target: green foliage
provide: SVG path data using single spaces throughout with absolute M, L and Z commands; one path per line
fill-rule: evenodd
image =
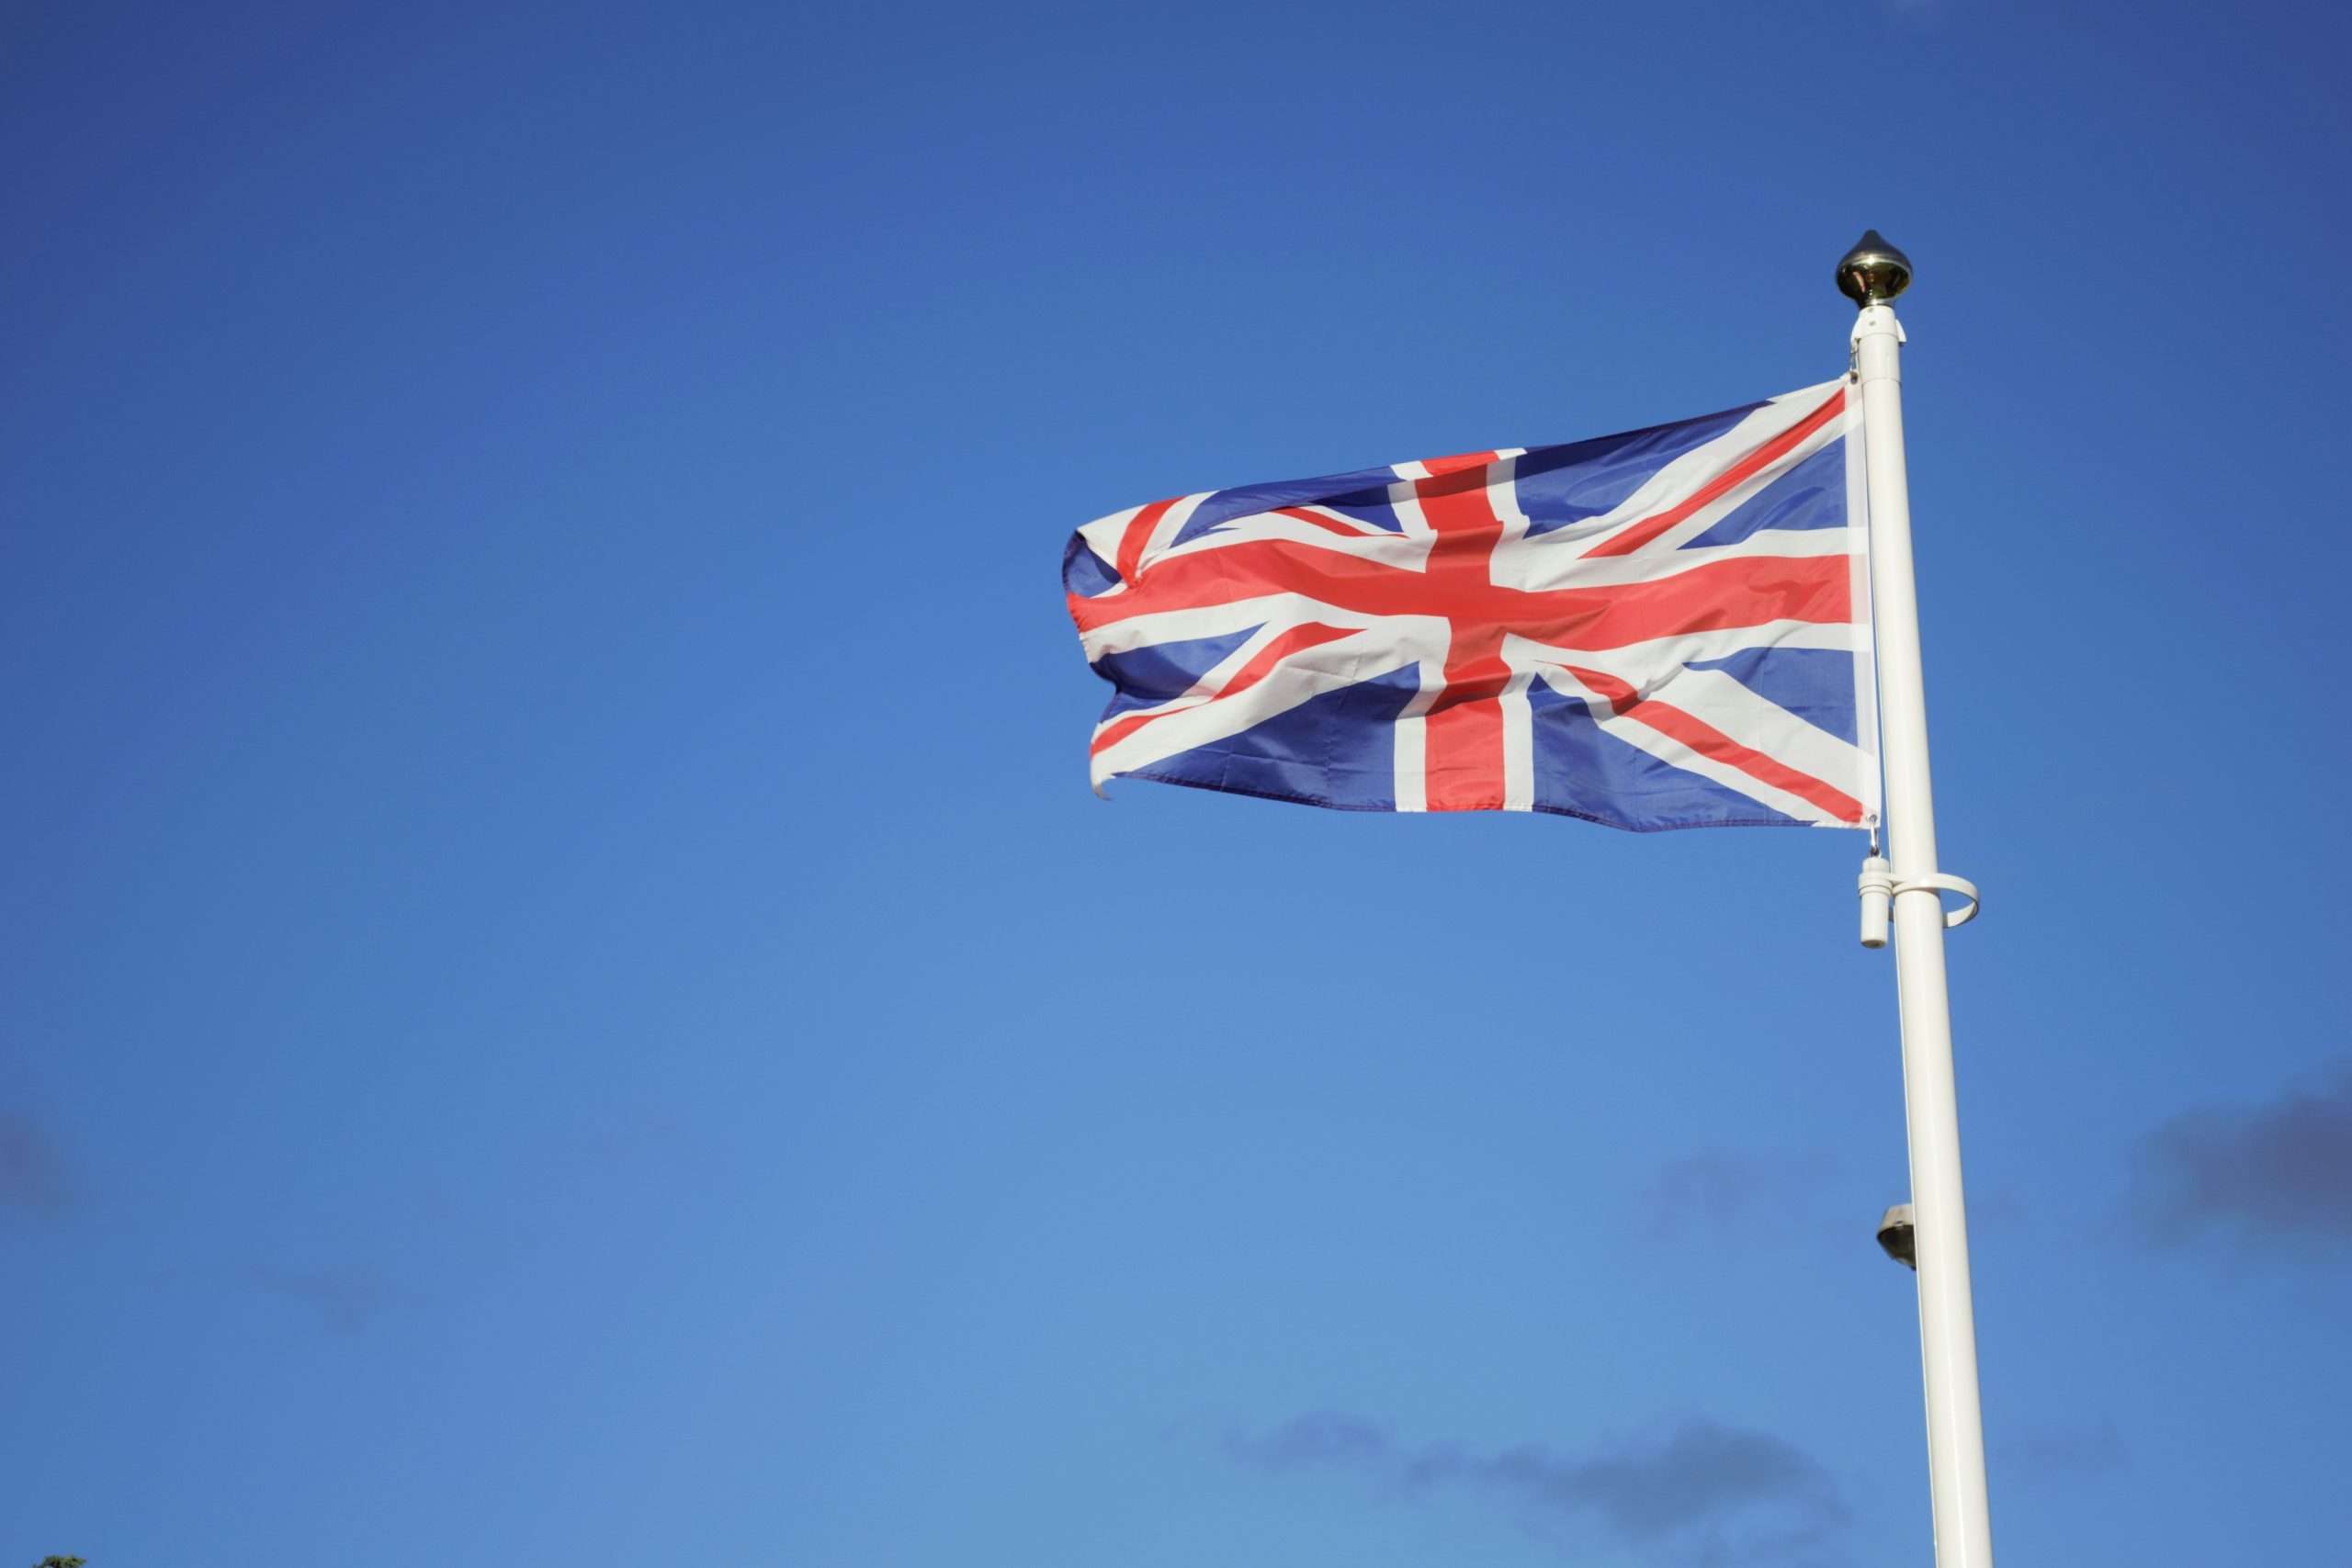
M 41 1560 L 34 1568 L 85 1568 L 85 1560 L 78 1556 L 50 1555 Z

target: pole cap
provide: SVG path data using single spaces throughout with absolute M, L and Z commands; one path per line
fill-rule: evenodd
M 1838 289 L 1860 308 L 1888 303 L 1907 289 L 1913 276 L 1912 265 L 1905 254 L 1871 228 L 1840 260 L 1835 276 Z

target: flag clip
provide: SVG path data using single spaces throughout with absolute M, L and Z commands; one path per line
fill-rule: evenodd
M 1883 948 L 1887 941 L 1890 905 L 1894 884 L 1889 862 L 1874 852 L 1863 862 L 1858 883 L 1861 905 L 1860 942 L 1866 949 Z

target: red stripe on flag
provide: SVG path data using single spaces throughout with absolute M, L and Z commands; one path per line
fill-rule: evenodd
M 1154 612 L 1206 607 L 1287 591 L 1361 615 L 1443 616 L 1470 630 L 1508 631 L 1557 647 L 1604 649 L 1661 637 L 1787 620 L 1839 625 L 1850 620 L 1850 563 L 1848 557 L 1732 557 L 1637 584 L 1531 592 L 1492 585 L 1477 539 L 1440 535 L 1424 570 L 1401 570 L 1293 541 L 1258 541 L 1165 558 L 1140 586 L 1102 598 L 1069 595 L 1069 610 L 1082 633 Z
M 1614 714 L 1635 720 L 1679 741 L 1699 754 L 1729 765 L 1769 785 L 1818 806 L 1841 822 L 1858 823 L 1864 813 L 1860 803 L 1834 786 L 1736 741 L 1686 710 L 1656 699 L 1645 699 L 1627 682 L 1600 671 L 1567 666 L 1569 672 L 1610 703 Z
M 1220 689 L 1218 697 L 1232 696 L 1259 683 L 1282 661 L 1305 649 L 1349 637 L 1356 628 L 1339 627 L 1318 623 L 1307 623 L 1294 627 L 1271 641 Z
M 1510 630 L 1535 640 L 1569 649 L 1608 649 L 1654 638 L 1791 620 L 1814 624 L 1842 624 L 1850 620 L 1850 558 L 1842 555 L 1814 557 L 1745 557 L 1718 561 L 1656 580 L 1600 590 L 1565 590 L 1521 595 L 1527 602 L 1510 620 Z
M 1846 392 L 1843 385 L 1800 423 L 1756 448 L 1678 505 L 1637 523 L 1587 553 L 1592 558 L 1630 555 L 1786 455 L 1845 408 Z
M 1427 713 L 1424 733 L 1425 805 L 1431 811 L 1499 809 L 1504 804 L 1504 726 L 1498 696 L 1510 676 L 1501 656 L 1502 625 L 1489 618 L 1455 616 L 1443 672 L 1444 687 Z M 1424 570 L 1425 592 L 1456 582 L 1465 589 L 1491 588 L 1491 553 L 1503 530 L 1486 489 L 1492 451 L 1424 461 L 1431 477 L 1413 482 L 1422 515 L 1437 537 Z
M 1132 589 L 1140 568 L 1144 550 L 1153 530 L 1180 498 L 1172 498 L 1145 505 L 1129 523 L 1121 537 L 1115 567 L 1121 580 Z
M 1497 452 L 1490 450 L 1422 459 L 1419 464 L 1431 479 L 1446 478 L 1473 469 L 1482 469 L 1496 459 Z
M 1351 636 L 1356 628 L 1337 627 L 1318 623 L 1307 623 L 1287 630 L 1268 643 L 1208 700 L 1213 702 L 1236 695 L 1260 682 L 1284 660 L 1307 649 Z M 1144 713 L 1116 720 L 1101 731 L 1091 744 L 1090 753 L 1097 753 L 1132 734 L 1155 718 L 1170 716 L 1167 713 Z M 1193 711 L 1188 707 L 1176 712 Z

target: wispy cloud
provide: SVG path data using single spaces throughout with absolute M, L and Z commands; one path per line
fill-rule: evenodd
M 2352 1062 L 2346 1062 L 2317 1081 L 2290 1088 L 2267 1103 L 2200 1108 L 2174 1118 L 2144 1137 L 2137 1152 L 2138 1201 L 2146 1235 L 2158 1245 L 2178 1245 L 2214 1232 L 2248 1240 L 2352 1243 Z
M 1665 1162 L 1642 1194 L 1637 1212 L 1643 1231 L 1653 1239 L 1671 1241 L 1702 1235 L 1724 1235 L 1765 1217 L 1793 1215 L 1810 1209 L 1824 1191 L 1831 1172 L 1826 1161 L 1816 1156 L 1711 1148 Z
M 74 1192 L 63 1158 L 43 1130 L 30 1116 L 20 1111 L 0 1111 L 0 1205 L 51 1214 L 67 1207 Z
M 1319 1469 L 1356 1473 L 1395 1495 L 1414 1496 L 1450 1488 L 1497 1500 L 1525 1516 L 1606 1531 L 1619 1542 L 1649 1554 L 1702 1563 L 1818 1560 L 1846 1528 L 1850 1515 L 1831 1473 L 1809 1453 L 1777 1435 L 1695 1417 L 1660 1434 L 1578 1455 L 1558 1455 L 1533 1444 L 1482 1454 L 1442 1444 L 1407 1445 L 1372 1420 L 1341 1412 L 1306 1414 L 1268 1433 L 1231 1439 L 1234 1457 L 1276 1474 Z
M 328 1268 L 305 1271 L 259 1266 L 249 1272 L 253 1282 L 266 1292 L 298 1303 L 316 1313 L 324 1326 L 340 1333 L 357 1333 L 374 1321 L 382 1312 L 404 1299 L 404 1292 L 368 1269 L 354 1268 Z
M 2106 1474 L 2123 1468 L 2128 1457 L 2120 1429 L 2111 1416 L 2094 1424 L 2026 1430 L 2000 1440 L 1996 1452 L 2006 1475 L 2013 1469 L 2027 1477 L 2074 1481 Z
M 1365 1418 L 1340 1412 L 1314 1412 L 1300 1416 L 1266 1434 L 1236 1436 L 1227 1445 L 1237 1458 L 1278 1472 L 1326 1465 L 1375 1470 L 1389 1464 L 1396 1456 L 1396 1447 L 1385 1429 Z

